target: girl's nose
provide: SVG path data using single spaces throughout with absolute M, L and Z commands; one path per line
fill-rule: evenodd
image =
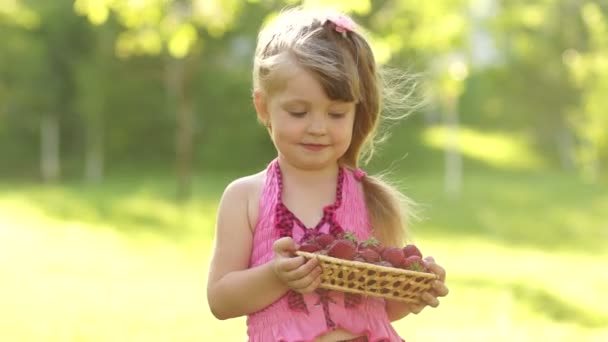
M 324 117 L 317 116 L 313 115 L 308 129 L 309 133 L 315 135 L 322 135 L 326 134 L 327 127 L 326 120 Z

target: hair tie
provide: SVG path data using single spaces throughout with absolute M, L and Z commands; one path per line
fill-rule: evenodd
M 356 180 L 358 181 L 362 181 L 363 178 L 367 176 L 367 174 L 366 172 L 359 168 L 356 168 L 353 173 Z
M 355 27 L 355 23 L 352 19 L 345 15 L 339 14 L 333 14 L 328 16 L 326 20 L 334 24 L 334 29 L 339 33 L 346 37 L 346 33 L 354 31 Z

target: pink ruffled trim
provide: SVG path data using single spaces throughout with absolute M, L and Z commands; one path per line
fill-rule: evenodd
M 354 317 L 350 320 L 347 320 L 333 328 L 329 329 L 323 326 L 317 326 L 313 327 L 300 324 L 304 322 L 282 322 L 274 325 L 248 332 L 249 342 L 263 342 L 272 341 L 295 342 L 313 342 L 319 337 L 333 330 L 342 329 L 350 332 L 354 335 L 365 335 L 370 342 L 387 341 L 403 341 L 402 339 L 390 324 L 380 318 L 369 315 L 365 317 Z

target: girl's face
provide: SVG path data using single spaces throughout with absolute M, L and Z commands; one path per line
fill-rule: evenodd
M 282 90 L 276 92 L 267 97 L 257 91 L 254 98 L 259 119 L 268 126 L 271 137 L 281 157 L 285 158 L 290 164 L 303 169 L 316 169 L 335 166 L 337 161 L 347 150 L 351 142 L 355 112 L 355 102 L 334 101 L 327 97 L 320 84 L 309 72 L 297 67 L 290 70 L 291 74 Z

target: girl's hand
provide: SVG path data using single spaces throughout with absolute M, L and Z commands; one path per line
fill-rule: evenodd
M 413 313 L 417 314 L 421 312 L 426 306 L 436 307 L 439 305 L 439 301 L 437 297 L 444 297 L 449 293 L 449 289 L 445 286 L 445 282 L 446 272 L 442 267 L 435 263 L 435 260 L 429 256 L 424 259 L 428 267 L 429 271 L 437 275 L 439 279 L 437 279 L 431 283 L 432 286 L 430 290 L 422 294 L 421 299 L 422 297 L 423 303 L 416 305 L 411 305 L 409 309 Z
M 288 237 L 277 239 L 273 244 L 273 250 L 275 254 L 272 267 L 274 272 L 279 279 L 290 288 L 301 293 L 306 293 L 314 291 L 319 285 L 321 281 L 321 275 L 322 271 L 317 258 L 313 258 L 307 261 L 303 256 L 293 256 L 298 247 L 292 238 Z

